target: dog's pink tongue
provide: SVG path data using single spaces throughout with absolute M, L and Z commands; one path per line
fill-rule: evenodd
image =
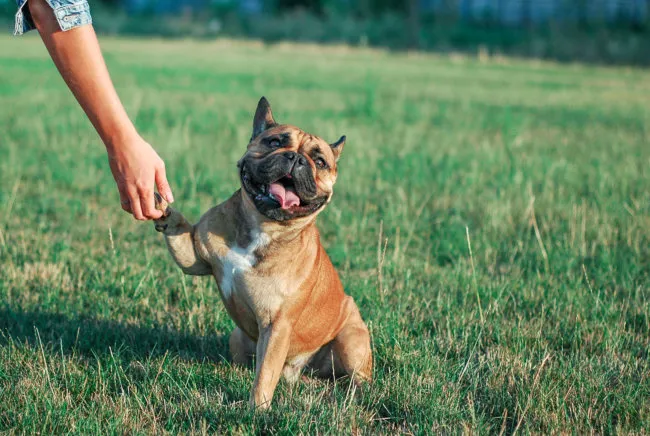
M 293 206 L 297 206 L 300 205 L 300 199 L 292 188 L 286 189 L 282 184 L 278 183 L 272 183 L 269 187 L 269 191 L 280 204 L 282 209 L 288 209 Z

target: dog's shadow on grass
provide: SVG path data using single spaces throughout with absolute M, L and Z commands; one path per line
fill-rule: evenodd
M 168 354 L 187 362 L 201 364 L 208 362 L 219 365 L 229 365 L 228 335 L 215 333 L 201 336 L 180 332 L 172 328 L 131 325 L 109 320 L 101 320 L 85 316 L 74 317 L 42 311 L 24 311 L 12 308 L 2 307 L 0 311 L 0 347 L 14 344 L 18 346 L 28 346 L 38 354 L 42 345 L 46 353 L 62 354 L 87 361 L 92 365 L 96 360 L 104 361 L 112 359 L 118 354 L 121 365 L 127 365 L 133 362 L 141 362 Z M 220 388 L 234 402 L 242 402 L 243 398 L 238 390 L 224 385 Z M 332 379 L 313 376 L 306 379 L 322 387 L 328 386 Z M 378 410 L 362 406 L 372 413 L 386 414 L 394 412 L 384 407 Z M 197 416 L 197 420 L 207 418 L 204 413 L 211 414 L 209 409 Z M 348 378 L 340 378 L 336 382 L 349 383 Z
M 61 314 L 35 311 L 23 311 L 4 307 L 0 309 L 0 345 L 6 345 L 10 342 L 40 347 L 41 342 L 46 348 L 52 347 L 53 351 L 90 359 L 102 358 L 113 353 L 119 353 L 122 359 L 131 360 L 143 360 L 168 353 L 175 355 L 186 361 L 195 362 L 211 361 L 217 363 L 226 361 L 228 357 L 228 336 L 221 334 L 211 334 L 200 336 L 161 326 L 150 326 L 131 325 L 108 320 L 100 320 L 84 316 L 72 318 Z

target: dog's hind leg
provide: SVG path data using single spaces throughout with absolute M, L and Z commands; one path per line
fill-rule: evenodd
M 357 384 L 361 382 L 370 382 L 372 378 L 373 361 L 368 328 L 362 319 L 356 304 L 351 301 L 351 313 L 343 328 L 332 342 L 332 350 L 345 373 Z
M 232 361 L 235 365 L 246 366 L 252 365 L 256 350 L 256 343 L 252 340 L 237 326 L 230 335 L 229 345 Z
M 356 385 L 364 381 L 371 382 L 373 362 L 368 329 L 362 318 L 356 305 L 349 296 L 349 301 L 347 302 L 349 314 L 342 329 L 332 341 L 321 348 L 311 361 L 309 367 L 314 370 L 319 377 L 336 377 L 348 375 Z
M 282 373 L 283 377 L 288 383 L 292 384 L 298 381 L 300 377 L 302 371 L 307 365 L 312 358 L 315 353 L 305 353 L 300 355 L 295 356 L 291 359 L 287 360 L 283 368 Z

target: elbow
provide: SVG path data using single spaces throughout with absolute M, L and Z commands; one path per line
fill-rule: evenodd
M 58 29 L 58 23 L 54 14 L 54 12 L 50 5 L 44 0 L 28 0 L 27 5 L 31 17 L 39 32 L 56 29 Z
M 181 269 L 185 275 L 203 276 L 212 274 L 212 269 L 206 264 L 198 261 L 190 265 L 184 265 L 178 262 L 176 263 Z
M 184 247 L 180 250 L 170 244 L 168 239 L 167 241 L 170 254 L 175 262 L 186 275 L 208 275 L 212 273 L 212 269 L 211 266 L 204 262 L 198 256 L 193 247 Z

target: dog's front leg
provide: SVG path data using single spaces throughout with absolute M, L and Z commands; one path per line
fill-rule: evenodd
M 155 229 L 163 234 L 169 251 L 175 261 L 186 275 L 208 275 L 212 273 L 210 266 L 197 255 L 194 243 L 194 227 L 185 219 L 181 213 L 169 207 L 165 200 L 157 193 L 155 193 L 155 204 L 157 209 L 163 211 L 163 216 L 159 219 L 155 220 Z
M 266 409 L 270 408 L 271 401 L 283 369 L 289 348 L 291 332 L 291 324 L 283 320 L 272 322 L 272 323 L 266 327 L 261 329 L 258 339 L 256 353 L 256 375 L 250 400 L 251 406 Z

